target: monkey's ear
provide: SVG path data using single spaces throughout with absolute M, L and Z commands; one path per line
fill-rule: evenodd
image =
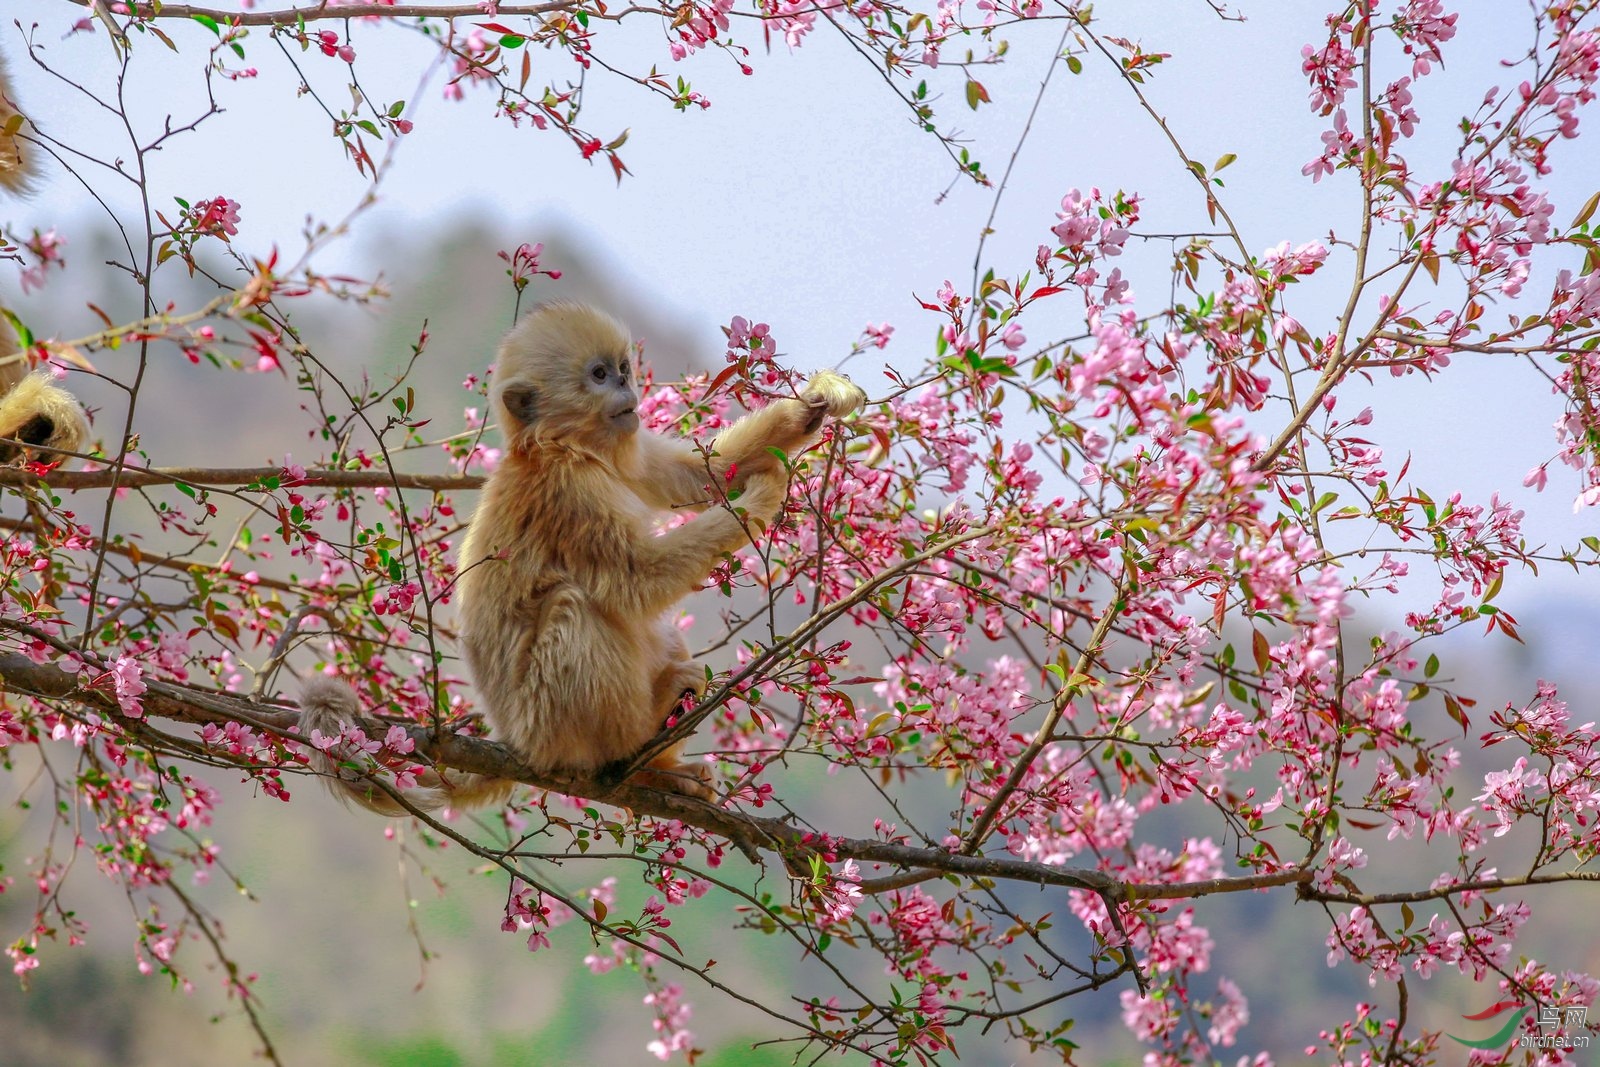
M 524 425 L 533 425 L 538 413 L 537 392 L 531 385 L 511 385 L 502 393 L 502 401 L 510 415 Z

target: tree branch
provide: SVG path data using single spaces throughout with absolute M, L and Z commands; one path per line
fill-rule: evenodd
M 1479 880 L 1410 891 L 1369 894 L 1315 891 L 1310 885 L 1314 870 L 1302 868 L 1176 883 L 1126 883 L 1100 870 L 1058 866 L 998 856 L 980 856 L 872 839 L 827 836 L 824 840 L 783 820 L 750 815 L 674 793 L 628 784 L 610 785 L 595 779 L 536 772 L 524 766 L 513 751 L 494 741 L 459 734 L 435 735 L 424 726 L 407 727 L 419 757 L 451 768 L 510 780 L 572 796 L 593 798 L 636 813 L 674 820 L 784 859 L 807 856 L 822 847 L 838 859 L 853 859 L 899 867 L 912 876 L 908 882 L 888 876 L 873 889 L 880 892 L 928 879 L 929 873 L 1057 886 L 1090 891 L 1111 902 L 1186 899 L 1295 885 L 1306 899 L 1370 906 L 1442 899 L 1462 893 L 1600 879 L 1600 872 L 1574 871 Z M 143 715 L 194 724 L 237 722 L 295 740 L 299 711 L 286 705 L 252 700 L 228 693 L 147 679 Z M 117 723 L 129 723 L 112 694 L 83 686 L 76 675 L 15 653 L 0 655 L 0 678 L 7 693 L 78 703 Z M 387 725 L 367 720 L 359 723 L 370 736 L 381 736 Z
M 384 470 L 354 471 L 323 469 L 308 470 L 303 477 L 288 479 L 282 467 L 232 468 L 121 468 L 121 478 L 114 467 L 93 471 L 53 471 L 43 477 L 15 468 L 0 469 L 0 486 L 47 486 L 53 489 L 70 490 L 144 486 L 181 483 L 199 488 L 248 485 L 276 477 L 284 486 L 306 486 L 330 488 L 392 488 L 443 491 L 473 490 L 482 486 L 483 478 L 475 475 L 446 475 L 408 474 Z
M 1130 886 L 1099 870 L 1056 866 L 1003 857 L 973 856 L 879 840 L 829 836 L 823 844 L 816 836 L 779 819 L 752 816 L 678 794 L 627 784 L 609 786 L 597 780 L 537 773 L 524 766 L 511 750 L 493 741 L 458 734 L 436 735 L 423 726 L 408 727 L 418 756 L 455 769 L 507 779 L 573 796 L 592 798 L 639 813 L 674 820 L 781 857 L 806 856 L 822 847 L 838 858 L 881 863 L 908 869 L 1087 890 L 1113 900 L 1175 898 L 1280 885 L 1308 879 L 1310 873 L 1295 871 L 1202 882 Z M 195 724 L 236 722 L 297 740 L 298 711 L 283 705 L 249 700 L 236 695 L 148 679 L 142 700 L 144 715 Z M 76 675 L 18 654 L 0 654 L 0 677 L 6 692 L 79 703 L 116 722 L 129 722 L 112 694 L 83 686 Z M 386 725 L 364 721 L 369 736 L 382 736 Z
M 290 26 L 324 20 L 343 20 L 366 17 L 399 18 L 482 18 L 487 17 L 480 4 L 432 4 L 388 5 L 372 3 L 331 6 L 325 3 L 267 11 L 234 11 L 187 4 L 171 4 L 129 3 L 129 14 L 140 19 L 192 20 L 197 16 L 208 18 L 222 25 L 259 26 Z M 496 13 L 501 16 L 534 16 L 574 10 L 580 6 L 579 0 L 549 0 L 541 4 L 500 5 Z M 590 11 L 590 18 L 616 18 L 631 12 L 653 12 L 661 9 L 631 7 L 623 11 L 600 15 Z M 92 0 L 68 0 L 78 6 L 92 7 Z

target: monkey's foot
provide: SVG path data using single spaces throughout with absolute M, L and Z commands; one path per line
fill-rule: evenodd
M 716 796 L 710 785 L 710 771 L 705 765 L 676 762 L 651 765 L 635 773 L 628 781 L 632 784 L 677 793 L 709 802 Z
M 675 683 L 679 691 L 679 701 L 690 698 L 697 700 L 705 695 L 709 685 L 705 666 L 697 661 L 680 666 L 675 675 Z
M 692 699 L 696 701 L 708 690 L 705 666 L 694 662 L 685 662 L 668 666 L 658 673 L 652 688 L 653 706 L 659 709 L 662 723 L 683 712 L 684 701 Z

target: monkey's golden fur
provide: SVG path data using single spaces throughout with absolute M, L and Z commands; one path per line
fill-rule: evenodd
M 56 386 L 49 371 L 28 372 L 28 364 L 9 323 L 0 320 L 0 465 L 13 462 L 27 454 L 30 445 L 77 452 L 88 437 L 89 428 L 81 407 L 70 394 Z M 18 197 L 29 193 L 36 175 L 33 152 L 20 135 L 22 129 L 3 58 L 0 58 L 0 188 Z M 59 457 L 47 452 L 40 457 L 47 460 Z
M 658 732 L 686 692 L 704 693 L 707 669 L 691 659 L 670 609 L 700 586 L 725 554 L 736 550 L 782 510 L 788 474 L 769 448 L 792 456 L 815 442 L 824 417 L 857 411 L 866 397 L 847 378 L 825 371 L 813 376 L 798 399 L 778 400 L 717 435 L 708 456 L 689 442 L 638 430 L 636 376 L 629 336 L 613 319 L 586 306 L 555 303 L 525 316 L 500 346 L 491 400 L 508 447 L 485 487 L 460 554 L 457 592 L 465 657 L 494 733 L 535 771 L 592 774 L 635 755 Z M 418 808 L 463 807 L 503 801 L 513 782 L 454 773 L 406 795 Z M 358 710 L 353 693 L 340 683 L 318 678 L 304 690 L 301 732 L 332 734 Z M 676 747 L 653 760 L 634 781 L 708 798 L 706 767 L 684 763 Z M 401 810 L 390 796 L 348 776 L 339 782 L 347 796 L 386 815 Z M 663 534 L 654 533 L 653 521 L 665 511 L 698 510 L 697 517 Z M 730 508 L 710 485 L 742 490 Z

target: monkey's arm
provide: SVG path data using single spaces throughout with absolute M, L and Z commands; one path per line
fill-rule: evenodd
M 572 539 L 563 552 L 562 567 L 590 594 L 600 609 L 623 618 L 655 617 L 699 588 L 724 555 L 743 546 L 781 511 L 788 482 L 782 470 L 752 474 L 734 506 L 745 513 L 743 517 L 727 507 L 708 508 L 690 521 L 660 535 L 652 534 L 618 513 L 586 522 L 577 515 L 569 528 L 587 530 L 586 536 Z M 586 501 L 573 501 L 578 508 L 593 508 L 597 497 L 585 492 Z
M 710 479 L 722 480 L 733 467 L 736 478 L 725 488 L 742 488 L 748 475 L 777 468 L 778 462 L 770 450 L 775 448 L 791 458 L 815 441 L 825 416 L 842 417 L 860 409 L 866 400 L 864 392 L 847 378 L 831 371 L 820 371 L 810 378 L 799 399 L 778 400 L 759 411 L 747 415 L 714 438 L 709 457 L 686 442 L 655 435 L 641 435 L 636 463 L 629 485 L 643 500 L 657 508 L 704 507 L 712 500 L 704 489 Z

